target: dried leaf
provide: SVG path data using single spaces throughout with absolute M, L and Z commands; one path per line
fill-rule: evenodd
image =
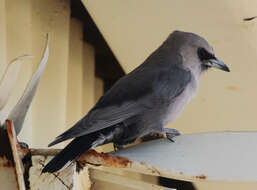
M 16 132 L 17 136 L 18 135 L 22 128 L 23 123 L 26 116 L 26 114 L 29 108 L 34 96 L 36 91 L 47 62 L 49 54 L 48 40 L 48 36 L 47 35 L 47 39 L 45 51 L 42 59 L 38 67 L 36 72 L 33 75 L 25 90 L 23 95 L 19 101 L 8 116 L 8 120 L 11 120 L 14 124 Z
M 0 109 L 1 111 L 6 104 L 14 87 L 15 83 L 16 84 L 19 72 L 24 59 L 33 57 L 29 55 L 24 55 L 17 58 L 16 58 L 9 63 L 3 76 L 0 82 Z
M 253 20 L 257 18 L 257 16 L 252 16 L 254 17 L 248 17 L 243 19 L 243 21 L 249 21 Z

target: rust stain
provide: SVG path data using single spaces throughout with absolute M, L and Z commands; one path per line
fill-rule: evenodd
M 156 168 L 154 166 L 150 166 L 148 165 L 144 162 L 139 162 L 139 164 L 145 167 L 145 169 L 149 170 L 149 172 L 151 172 L 153 174 L 159 174 L 157 175 L 161 176 L 161 172 Z
M 22 184 L 20 184 L 19 176 L 17 175 L 21 174 L 17 171 L 17 158 L 15 158 L 15 147 L 13 146 L 16 146 L 15 139 L 17 142 L 16 135 L 14 138 L 13 131 L 13 126 L 11 121 L 7 120 L 6 121 L 6 137 L 8 140 L 8 152 L 11 156 L 11 159 L 8 159 L 8 161 L 11 160 L 12 164 L 11 168 L 12 167 L 14 168 L 15 176 L 15 180 L 17 188 L 18 189 L 20 189 L 22 186 Z M 14 132 L 15 134 L 15 131 Z
M 198 179 L 204 180 L 208 177 L 207 176 L 203 174 L 195 177 Z
M 2 128 L 0 128 L 0 142 L 1 146 L 0 153 L 0 158 L 3 157 L 1 158 L 6 158 L 8 160 L 12 160 L 10 161 L 14 162 L 13 159 L 12 152 L 10 144 L 10 139 L 9 141 L 8 135 L 6 130 Z
M 140 165 L 144 166 L 148 171 L 149 169 L 149 173 L 150 172 L 153 174 L 155 174 L 155 170 L 154 172 L 153 168 L 151 168 L 144 162 L 140 162 Z
M 238 91 L 239 89 L 239 87 L 231 85 L 232 86 L 227 86 L 226 89 L 233 91 Z
M 161 172 L 156 168 L 152 166 L 152 170 L 153 172 L 159 174 L 157 175 L 161 176 Z
M 31 154 L 30 149 L 25 148 L 21 147 L 18 143 L 17 146 L 18 153 L 20 158 L 22 159 L 29 154 Z
M 13 163 L 9 160 L 2 164 L 3 167 L 13 168 L 14 167 Z
M 7 125 L 6 129 L 8 133 L 9 137 L 12 137 L 11 140 L 13 137 L 12 130 L 11 131 L 12 123 L 10 120 L 6 120 L 6 127 Z
M 2 167 L 13 168 L 14 166 L 13 162 L 10 160 L 9 160 L 4 156 L 5 157 L 0 157 L 0 167 Z
M 20 158 L 23 159 L 29 152 L 30 154 L 30 150 L 22 147 L 20 145 L 18 142 L 17 138 L 13 136 L 13 133 L 12 128 L 14 128 L 14 127 L 11 121 L 10 120 L 6 120 L 7 131 L 10 141 L 11 144 L 17 148 L 17 152 L 18 152 Z
M 132 161 L 122 157 L 118 156 L 113 156 L 106 153 L 99 153 L 94 150 L 89 150 L 87 153 L 79 157 L 78 161 L 82 163 L 82 165 L 84 161 L 85 162 L 89 164 L 98 165 L 103 165 L 112 166 L 116 167 L 123 168 L 131 166 L 132 162 Z

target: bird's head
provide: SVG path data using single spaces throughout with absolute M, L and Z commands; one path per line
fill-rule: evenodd
M 199 36 L 195 34 L 186 32 L 176 31 L 170 35 L 168 39 L 169 43 L 173 50 L 176 49 L 181 56 L 183 60 L 183 64 L 187 67 L 196 72 L 200 72 L 201 73 L 206 70 L 210 68 L 215 68 L 228 72 L 230 71 L 228 67 L 219 59 L 215 56 L 213 49 L 206 40 Z

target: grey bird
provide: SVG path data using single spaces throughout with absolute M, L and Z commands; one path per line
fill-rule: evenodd
M 96 104 L 86 115 L 71 128 L 56 138 L 49 146 L 59 143 L 68 139 L 74 138 L 72 142 L 69 144 L 46 165 L 42 171 L 51 173 L 59 171 L 65 168 L 75 161 L 80 155 L 97 146 L 112 142 L 117 146 L 125 145 L 133 142 L 138 138 L 146 135 L 150 133 L 166 133 L 167 138 L 172 141 L 172 137 L 180 134 L 176 129 L 163 128 L 168 124 L 174 121 L 182 112 L 184 108 L 197 93 L 199 79 L 202 73 L 213 67 L 229 72 L 229 68 L 220 60 L 214 54 L 213 49 L 206 40 L 196 34 L 179 31 L 173 31 L 169 36 L 158 49 L 157 49 L 137 68 L 120 79 L 114 85 Z

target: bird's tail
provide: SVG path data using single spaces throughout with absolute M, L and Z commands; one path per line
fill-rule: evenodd
M 43 168 L 42 173 L 47 173 L 45 172 L 52 173 L 57 172 L 62 170 L 69 166 L 72 163 L 82 154 L 87 151 L 91 148 L 100 145 L 104 143 L 104 140 L 99 132 L 95 132 L 97 133 L 94 133 L 76 138 L 71 142 L 59 153 Z

